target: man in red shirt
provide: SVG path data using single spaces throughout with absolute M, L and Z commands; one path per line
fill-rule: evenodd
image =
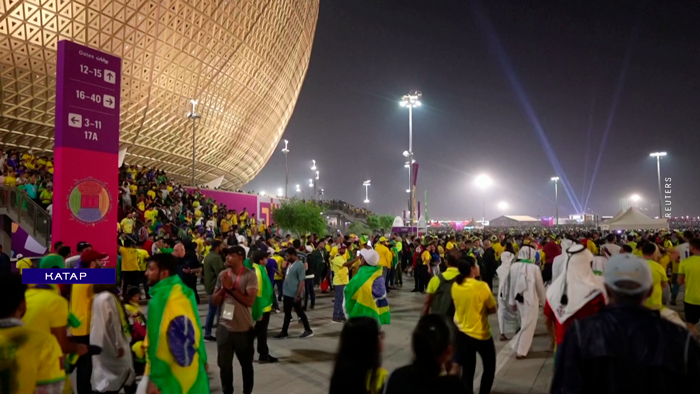
M 556 278 L 547 289 L 546 300 L 544 311 L 552 345 L 560 345 L 564 339 L 564 335 L 570 324 L 576 320 L 595 314 L 606 304 L 604 286 L 600 279 L 596 277 L 591 268 L 591 263 L 594 257 L 591 252 L 582 245 L 574 245 L 567 250 L 568 258 L 563 269 L 563 274 Z

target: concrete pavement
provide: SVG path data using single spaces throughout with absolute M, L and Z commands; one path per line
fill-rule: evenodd
M 317 298 L 316 309 L 307 312 L 315 336 L 308 339 L 294 338 L 304 331 L 301 323 L 292 323 L 289 332 L 292 338 L 284 340 L 272 339 L 280 330 L 283 322 L 283 314 L 272 314 L 269 329 L 269 345 L 271 354 L 281 360 L 276 364 L 255 364 L 255 393 L 270 394 L 316 394 L 327 393 L 342 324 L 331 323 L 332 311 L 332 294 L 319 294 Z M 497 372 L 492 393 L 548 393 L 553 373 L 553 364 L 543 316 L 540 316 L 532 350 L 526 360 L 516 360 L 507 343 L 496 340 Z M 412 357 L 410 345 L 411 333 L 418 319 L 424 296 L 409 291 L 414 287 L 411 278 L 407 278 L 404 289 L 390 292 L 391 324 L 381 327 L 386 333 L 383 367 L 391 371 L 410 362 Z M 206 347 L 209 362 L 211 393 L 222 393 L 216 358 L 216 343 L 207 343 Z M 234 384 L 236 392 L 243 392 L 240 368 L 234 360 Z M 499 336 L 496 315 L 489 317 L 494 338 Z M 198 305 L 201 322 L 206 320 L 207 305 Z M 475 381 L 476 390 L 481 374 L 481 364 L 478 360 Z

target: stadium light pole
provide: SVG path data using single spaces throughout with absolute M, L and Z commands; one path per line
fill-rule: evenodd
M 413 156 L 414 156 L 412 148 L 412 116 L 413 108 L 421 106 L 420 98 L 423 96 L 420 91 L 412 91 L 402 97 L 400 104 L 403 107 L 407 107 L 409 111 L 409 146 L 408 151 L 404 152 L 404 156 L 408 158 L 410 163 L 414 163 Z M 412 164 L 409 167 L 409 201 L 410 221 L 413 222 L 415 217 L 414 208 L 414 195 L 412 181 Z
M 320 173 L 317 169 L 314 185 L 314 200 L 319 200 L 318 195 L 318 185 L 320 177 Z
M 368 189 L 371 184 L 371 180 L 368 180 L 362 183 L 365 188 L 366 194 L 366 199 L 365 197 L 364 203 L 367 204 L 367 209 L 369 212 L 369 205 L 370 201 L 368 198 Z
M 663 209 L 661 180 L 660 171 L 660 158 L 668 154 L 665 152 L 654 152 L 649 155 L 652 157 L 656 157 L 657 165 L 657 174 L 658 186 L 659 208 L 659 219 L 663 219 Z
M 555 226 L 559 225 L 558 204 L 558 185 L 559 177 L 552 177 L 551 180 L 554 181 L 555 187 Z
M 475 180 L 476 186 L 481 189 L 483 194 L 482 197 L 482 226 L 485 227 L 485 196 L 486 198 L 485 190 L 493 184 L 492 179 L 487 175 L 483 174 L 478 176 Z
M 288 190 L 288 180 L 289 176 L 288 163 L 288 159 L 287 161 L 289 151 L 288 148 L 288 140 L 284 140 L 285 145 L 282 151 L 285 157 L 285 178 L 284 197 L 287 198 L 288 196 L 287 192 Z M 298 184 L 297 187 L 298 189 Z
M 192 109 L 191 112 L 187 114 L 187 118 L 192 120 L 192 187 L 196 187 L 195 173 L 196 159 L 196 120 L 201 118 L 201 115 L 196 112 L 196 106 L 198 103 L 198 101 L 193 99 L 189 101 L 192 105 Z

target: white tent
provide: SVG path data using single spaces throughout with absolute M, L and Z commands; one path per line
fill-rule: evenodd
M 665 219 L 654 219 L 645 215 L 634 206 L 623 213 L 617 215 L 613 218 L 602 223 L 601 225 L 601 229 L 606 230 L 616 230 L 649 229 L 668 229 L 668 221 Z

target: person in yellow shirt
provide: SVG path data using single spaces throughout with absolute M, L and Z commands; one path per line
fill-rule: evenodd
M 393 259 L 393 255 L 387 245 L 386 246 L 387 240 L 385 237 L 380 237 L 379 241 L 375 247 L 375 249 L 379 255 L 380 259 L 378 265 L 382 267 L 382 275 L 386 281 L 388 273 L 391 268 L 392 263 Z M 389 292 L 388 287 L 387 288 L 387 292 Z
M 342 242 L 338 247 L 334 247 L 331 252 L 331 270 L 333 274 L 333 283 L 335 294 L 332 322 L 337 323 L 342 323 L 347 320 L 345 314 L 343 307 L 344 303 L 344 291 L 345 287 L 349 282 L 349 268 L 354 264 L 356 259 L 349 261 L 345 259 L 346 246 Z
M 421 313 L 422 317 L 432 312 L 447 317 L 448 321 L 452 321 L 454 316 L 454 311 L 453 307 L 445 309 L 445 300 L 440 298 L 449 296 L 451 301 L 451 289 L 456 277 L 460 274 L 458 269 L 459 261 L 452 253 L 448 253 L 446 262 L 447 268 L 444 272 L 432 277 L 429 282 L 426 291 L 427 295 Z M 440 295 L 437 295 L 438 299 L 438 304 L 433 309 L 433 303 L 439 290 Z
M 6 186 L 15 187 L 17 184 L 17 172 L 13 170 L 9 170 L 8 175 L 5 177 L 4 181 L 4 185 Z
M 134 232 L 135 222 L 134 218 L 135 214 L 134 212 L 130 212 L 124 219 L 122 219 L 120 223 L 121 229 L 124 233 L 128 235 L 132 235 Z
M 480 393 L 490 393 L 494 378 L 496 366 L 496 357 L 495 348 L 488 319 L 488 315 L 496 313 L 496 302 L 490 289 L 486 283 L 475 279 L 481 274 L 474 258 L 467 256 L 459 265 L 460 274 L 456 278 L 451 291 L 455 309 L 454 322 L 457 328 L 453 361 L 462 368 L 461 380 L 467 392 L 473 393 L 473 383 L 476 366 L 476 353 L 481 356 L 483 367 L 480 389 Z
M 34 268 L 34 265 L 31 259 L 27 258 L 22 258 L 24 257 L 20 254 L 16 257 L 19 258 L 19 259 L 16 264 L 17 269 L 19 270 L 19 274 L 22 275 L 23 268 L 24 269 L 30 268 L 28 269 Z
M 21 283 L 21 276 L 14 274 L 0 275 L 0 334 L 0 392 L 15 394 L 58 393 L 63 390 L 66 375 L 63 366 L 63 354 L 57 340 L 49 333 L 34 329 L 26 326 L 21 319 L 26 312 L 27 306 L 25 296 L 26 286 Z
M 692 255 L 684 259 L 680 264 L 678 275 L 678 281 L 679 285 L 685 285 L 685 296 L 684 301 L 685 319 L 689 329 L 697 336 L 698 334 L 697 325 L 700 321 L 700 238 L 693 238 L 688 241 L 689 245 L 689 251 Z
M 660 310 L 664 307 L 663 299 L 663 288 L 668 287 L 668 278 L 666 272 L 660 263 L 658 262 L 660 257 L 658 249 L 654 243 L 648 242 L 643 245 L 641 250 L 643 257 L 648 263 L 652 272 L 653 286 L 653 290 L 651 296 L 646 300 L 645 304 L 649 309 Z

